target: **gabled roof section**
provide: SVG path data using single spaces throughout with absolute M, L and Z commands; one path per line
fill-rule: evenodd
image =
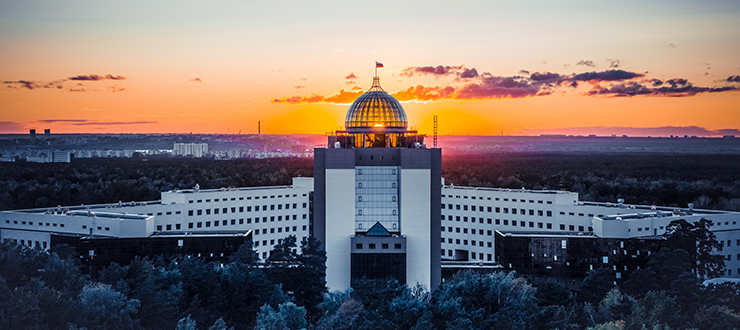
M 384 236 L 388 237 L 392 235 L 390 233 L 380 222 L 376 222 L 366 233 L 366 236 Z

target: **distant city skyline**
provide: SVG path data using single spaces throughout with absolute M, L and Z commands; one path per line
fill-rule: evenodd
M 523 3 L 462 1 L 452 7 L 446 2 L 397 2 L 349 3 L 338 1 L 251 4 L 238 2 L 203 3 L 188 1 L 105 3 L 17 2 L 0 0 L 0 110 L 0 133 L 28 133 L 29 129 L 59 133 L 257 133 L 258 120 L 264 134 L 321 134 L 343 126 L 347 105 L 371 86 L 376 61 L 385 64 L 378 71 L 383 88 L 404 104 L 411 125 L 424 134 L 432 134 L 433 115 L 439 116 L 439 135 L 537 135 L 541 134 L 659 136 L 709 136 L 740 135 L 740 8 L 738 1 L 669 1 L 604 3 L 584 2 L 555 3 L 540 1 Z

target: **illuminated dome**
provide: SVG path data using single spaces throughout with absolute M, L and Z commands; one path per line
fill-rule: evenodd
M 406 131 L 407 127 L 407 120 L 405 112 L 400 103 L 393 97 L 382 89 L 379 83 L 379 77 L 373 77 L 373 85 L 369 90 L 354 101 L 347 112 L 345 124 L 348 132 L 352 133 L 366 132 L 368 129 L 388 131 Z

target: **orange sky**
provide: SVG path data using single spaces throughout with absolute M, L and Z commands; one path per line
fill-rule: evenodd
M 336 2 L 247 5 L 239 2 L 207 3 L 184 1 L 109 3 L 12 2 L 3 0 L 0 15 L 0 80 L 0 133 L 24 133 L 31 128 L 50 128 L 53 133 L 91 132 L 174 133 L 255 133 L 260 120 L 263 134 L 322 133 L 341 127 L 351 98 L 331 98 L 341 93 L 370 88 L 375 60 L 385 64 L 379 71 L 382 87 L 402 100 L 411 125 L 426 133 L 432 133 L 432 116 L 439 115 L 439 135 L 536 135 L 544 133 L 605 134 L 625 128 L 681 127 L 689 135 L 735 134 L 740 128 L 740 4 L 730 1 L 691 2 L 687 1 L 623 2 L 617 7 L 592 2 L 517 4 L 506 2 L 462 2 L 452 9 L 443 4 L 380 1 L 372 12 L 363 4 Z M 287 100 L 312 99 L 322 102 L 283 103 Z

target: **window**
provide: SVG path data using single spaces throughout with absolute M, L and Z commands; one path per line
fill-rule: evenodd
M 188 216 L 193 216 L 194 212 L 193 210 L 189 210 L 188 212 Z
M 375 249 L 376 247 L 376 245 L 372 243 L 369 244 L 369 249 Z
M 389 244 L 385 243 L 383 243 L 382 245 L 381 243 L 381 248 L 384 249 L 389 249 Z
M 565 225 L 564 224 L 560 224 L 560 230 L 565 230 Z
M 363 249 L 363 245 L 361 244 L 356 244 L 356 249 Z
M 397 244 L 394 244 L 394 249 L 401 249 L 402 247 L 403 246 L 399 243 L 395 243 Z

